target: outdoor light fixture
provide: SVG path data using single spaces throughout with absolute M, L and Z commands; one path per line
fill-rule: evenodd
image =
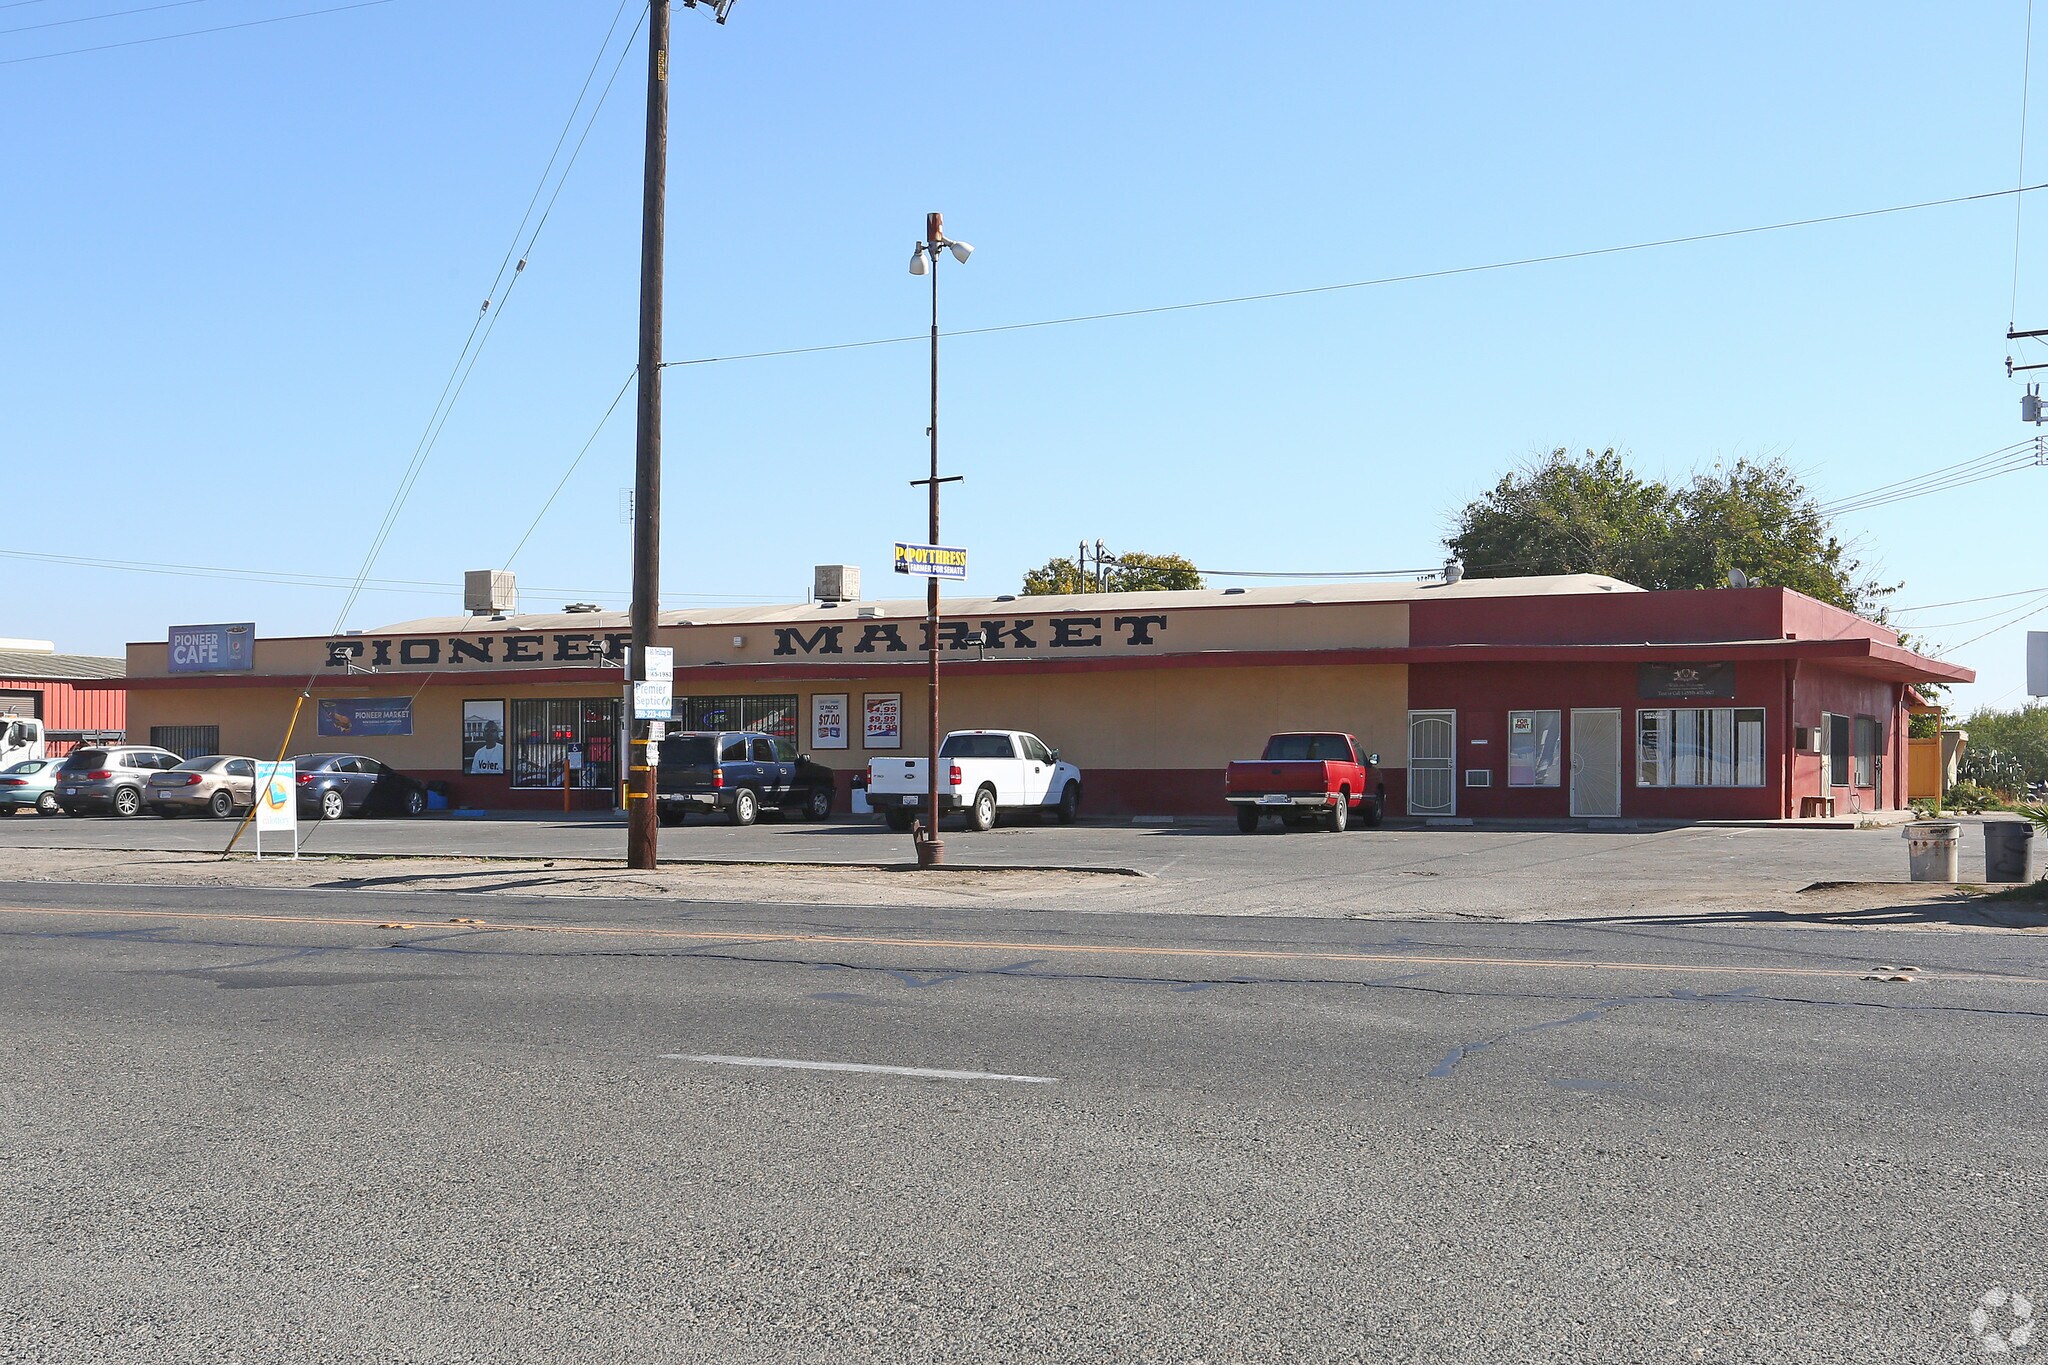
M 947 244 L 951 253 L 958 262 L 965 264 L 975 249 L 969 244 L 958 241 L 952 241 Z
M 929 267 L 926 256 L 924 243 L 920 242 L 914 245 L 909 271 L 913 276 L 923 276 L 928 273 Z

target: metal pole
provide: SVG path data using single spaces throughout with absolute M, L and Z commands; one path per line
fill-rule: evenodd
M 648 85 L 644 173 L 631 622 L 630 680 L 638 682 L 647 678 L 647 649 L 654 644 L 658 624 L 661 442 L 660 418 L 668 100 L 669 0 L 651 0 L 649 14 Z M 656 867 L 658 825 L 644 723 L 635 715 L 630 719 L 629 776 L 627 786 L 628 866 L 644 871 Z
M 915 843 L 920 867 L 934 867 L 943 863 L 943 843 L 938 836 L 939 804 L 939 579 L 934 576 L 927 581 L 928 688 L 928 775 L 927 826 Z M 939 214 L 928 214 L 926 235 L 931 281 L 929 470 L 929 544 L 940 545 L 940 490 L 938 454 L 939 342 L 938 290 L 940 223 Z

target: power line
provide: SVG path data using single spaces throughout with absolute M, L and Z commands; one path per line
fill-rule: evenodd
M 1945 648 L 1934 657 L 1943 658 L 1962 649 L 2048 611 L 2048 592 L 2023 606 L 2018 613 L 2001 624 L 1957 644 Z
M 167 2 L 132 9 L 44 22 L 0 30 L 0 35 L 33 31 L 174 8 L 178 8 L 206 2 L 206 0 L 167 0 Z
M 492 297 L 487 297 L 458 358 L 412 457 L 375 532 L 359 573 L 366 579 L 396 526 L 398 519 L 461 395 L 523 272 L 525 260 L 538 236 L 541 224 L 537 224 L 516 267 L 512 271 L 495 315 L 491 313 Z M 641 25 L 636 23 L 633 33 L 622 47 L 611 76 L 592 108 L 584 137 L 599 114 Z M 572 123 L 588 89 L 591 77 L 602 61 L 616 26 L 616 16 L 584 82 L 570 116 Z M 334 627 L 337 632 L 342 628 L 356 597 L 352 593 L 343 603 Z M 531 211 L 531 201 L 512 237 L 515 249 Z M 576 159 L 573 154 L 554 190 L 557 197 Z M 479 333 L 479 325 L 487 314 L 490 318 Z M 544 170 L 540 183 L 545 184 L 548 173 Z M 547 166 L 551 168 L 555 158 L 552 153 Z M 502 263 L 498 279 L 505 279 Z M 556 148 L 558 154 L 562 138 L 558 137 Z
M 2048 586 L 2043 586 L 1987 596 L 1914 606 L 1889 608 L 1891 614 L 1901 614 L 1947 607 L 1967 605 L 2022 596 L 2029 596 L 2037 593 L 2048 592 Z
M 504 568 L 510 568 L 589 450 L 610 419 L 637 376 L 637 366 L 629 374 L 592 432 L 561 477 L 504 563 Z
M 2033 460 L 2023 460 L 1979 471 L 1968 477 L 1958 477 L 1931 484 L 1902 491 L 1892 495 L 1853 504 L 1821 509 L 1822 515 L 1832 518 L 1870 510 L 1900 502 L 1972 485 L 2003 476 L 2033 466 Z
M 1821 505 L 1818 509 L 1822 515 L 1832 518 L 1981 482 L 2023 469 L 2048 465 L 2048 451 L 2034 439 L 1955 465 L 1946 467 Z
M 1823 503 L 1823 508 L 1847 504 L 1933 478 L 1950 471 L 1999 459 L 2031 446 L 2032 438 L 2012 443 L 1959 465 L 1947 467 L 1943 470 L 1926 471 Z
M 228 581 L 243 581 L 275 586 L 344 590 L 357 581 L 353 577 L 286 570 L 272 570 L 115 559 L 0 549 L 0 558 L 59 566 Z M 454 581 L 367 579 L 362 590 L 415 596 L 459 593 L 463 585 Z M 627 600 L 629 591 L 526 585 L 522 591 L 570 599 Z M 767 595 L 719 594 L 665 594 L 664 601 L 757 603 L 780 600 Z
M 961 337 L 992 334 L 1219 307 L 1432 280 L 1768 233 L 2021 195 L 2048 188 L 2048 182 L 2019 187 L 1740 228 L 1669 237 L 1647 241 L 1332 284 L 1047 319 L 945 331 L 943 337 Z M 666 361 L 663 368 L 785 357 L 929 341 L 929 333 Z
M 111 50 L 274 24 L 388 4 L 393 0 L 358 0 L 354 3 L 193 30 L 21 57 L 0 59 L 0 65 L 17 64 Z
M 1439 572 L 1437 568 L 1342 571 L 1263 571 L 1217 570 L 1203 568 L 1196 571 L 1204 577 L 1276 578 L 1302 580 L 1354 580 L 1370 578 L 1410 578 L 1425 575 L 1433 575 Z

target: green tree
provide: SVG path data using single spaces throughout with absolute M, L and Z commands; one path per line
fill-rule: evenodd
M 1130 552 L 1109 558 L 1104 573 L 1104 590 L 1114 592 L 1166 591 L 1200 589 L 1205 585 L 1194 563 L 1181 555 Z M 1059 595 L 1095 591 L 1093 565 L 1085 576 L 1081 566 L 1074 558 L 1056 558 L 1025 574 L 1022 589 L 1023 595 Z
M 2048 781 L 2048 706 L 2035 706 L 2006 711 L 1980 709 L 1958 724 L 1970 736 L 1964 754 L 1988 755 L 1995 753 L 2015 762 L 2027 783 Z
M 1739 460 L 1731 467 L 1700 473 L 1678 488 L 1637 475 L 1616 448 L 1573 457 L 1561 448 L 1512 472 L 1459 513 L 1456 529 L 1444 541 L 1473 577 L 1594 573 L 1617 577 L 1650 590 L 1722 587 L 1733 569 L 1764 585 L 1787 587 L 1865 616 L 1881 616 L 1882 599 L 1894 589 L 1876 581 L 1833 534 L 1829 522 L 1799 478 L 1780 461 Z
M 1629 469 L 1620 453 L 1611 448 L 1576 460 L 1561 448 L 1506 475 L 1488 493 L 1462 509 L 1456 531 L 1444 541 L 1473 577 L 1537 576 L 1576 573 L 1604 574 L 1649 587 L 1668 557 L 1676 513 L 1674 496 L 1663 485 L 1644 480 Z

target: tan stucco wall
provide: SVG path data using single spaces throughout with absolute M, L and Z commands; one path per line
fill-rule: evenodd
M 1032 731 L 1080 766 L 1138 770 L 1220 767 L 1231 759 L 1255 755 L 1269 732 L 1290 729 L 1348 729 L 1393 767 L 1405 764 L 1407 669 L 1399 665 L 1151 669 L 1113 672 L 978 676 L 964 663 L 942 674 L 943 729 L 1014 728 Z M 453 770 L 460 766 L 460 714 L 464 699 L 613 696 L 611 689 L 567 684 L 500 688 L 467 686 L 457 679 L 424 687 L 414 704 L 413 736 L 326 738 L 317 734 L 314 701 L 306 704 L 289 750 L 293 753 L 339 750 L 364 753 L 405 770 Z M 818 760 L 841 770 L 863 767 L 872 753 L 917 754 L 925 749 L 925 695 L 922 681 L 852 677 L 821 683 L 753 683 L 735 686 L 719 695 L 799 695 L 800 746 L 809 751 L 811 696 L 818 693 L 847 695 L 852 734 L 849 749 L 817 751 Z M 223 750 L 266 758 L 276 753 L 298 689 L 287 685 L 274 688 L 139 690 L 130 695 L 130 734 L 142 740 L 155 725 L 220 725 Z M 865 750 L 860 742 L 864 695 L 889 692 L 902 696 L 904 743 L 900 750 Z M 345 692 L 323 688 L 320 696 L 407 696 L 404 688 L 366 687 Z
M 1408 642 L 1408 604 L 1401 602 L 1185 608 L 1144 613 L 1169 618 L 1166 626 L 1149 626 L 1153 644 L 1132 645 L 1132 628 L 1116 629 L 1115 617 L 1133 613 L 1108 608 L 1050 613 L 1032 610 L 1026 600 L 1009 615 L 986 613 L 942 618 L 980 630 L 985 622 L 1029 622 L 1035 649 L 1019 650 L 1008 635 L 1003 648 L 985 651 L 990 659 L 1062 659 L 1234 651 L 1300 650 L 1405 646 Z M 662 628 L 657 642 L 675 648 L 678 667 L 706 664 L 857 664 L 864 661 L 913 662 L 922 656 L 922 618 L 859 619 L 849 607 L 809 614 L 800 622 Z M 509 625 L 480 618 L 453 638 L 492 637 L 492 664 L 452 663 L 446 644 L 450 634 L 408 635 L 374 631 L 333 640 L 362 643 L 367 663 L 377 640 L 387 641 L 388 660 L 378 667 L 381 676 L 448 674 L 511 666 L 502 659 Z M 328 638 L 258 638 L 254 647 L 255 672 L 280 677 L 332 679 L 343 671 L 328 665 Z M 508 632 L 537 639 L 539 656 L 524 666 L 561 668 L 584 661 L 557 657 L 556 637 L 564 633 L 619 634 L 627 629 L 617 622 L 581 623 L 570 617 L 566 623 Z M 840 655 L 799 652 L 777 655 L 778 629 L 798 630 L 809 640 L 823 626 L 840 626 Z M 1100 625 L 1084 632 L 1100 642 L 1085 648 L 1052 648 L 1050 620 L 1100 617 Z M 165 676 L 167 644 L 141 641 L 127 647 L 130 677 Z M 895 624 L 905 652 L 855 652 L 868 627 Z M 406 665 L 398 660 L 401 643 L 408 640 L 440 640 L 443 663 Z
M 461 766 L 461 706 L 465 699 L 516 696 L 527 698 L 618 696 L 615 692 L 572 685 L 546 685 L 504 689 L 430 686 L 421 691 L 413 704 L 414 734 L 400 737 L 354 736 L 343 739 L 317 733 L 317 702 L 320 697 L 409 696 L 406 688 L 321 689 L 302 709 L 286 755 L 319 752 L 363 753 L 402 769 L 455 770 Z M 219 725 L 222 751 L 265 759 L 276 757 L 298 693 L 296 686 L 268 688 L 187 689 L 131 692 L 128 732 L 132 740 L 147 742 L 152 725 Z

